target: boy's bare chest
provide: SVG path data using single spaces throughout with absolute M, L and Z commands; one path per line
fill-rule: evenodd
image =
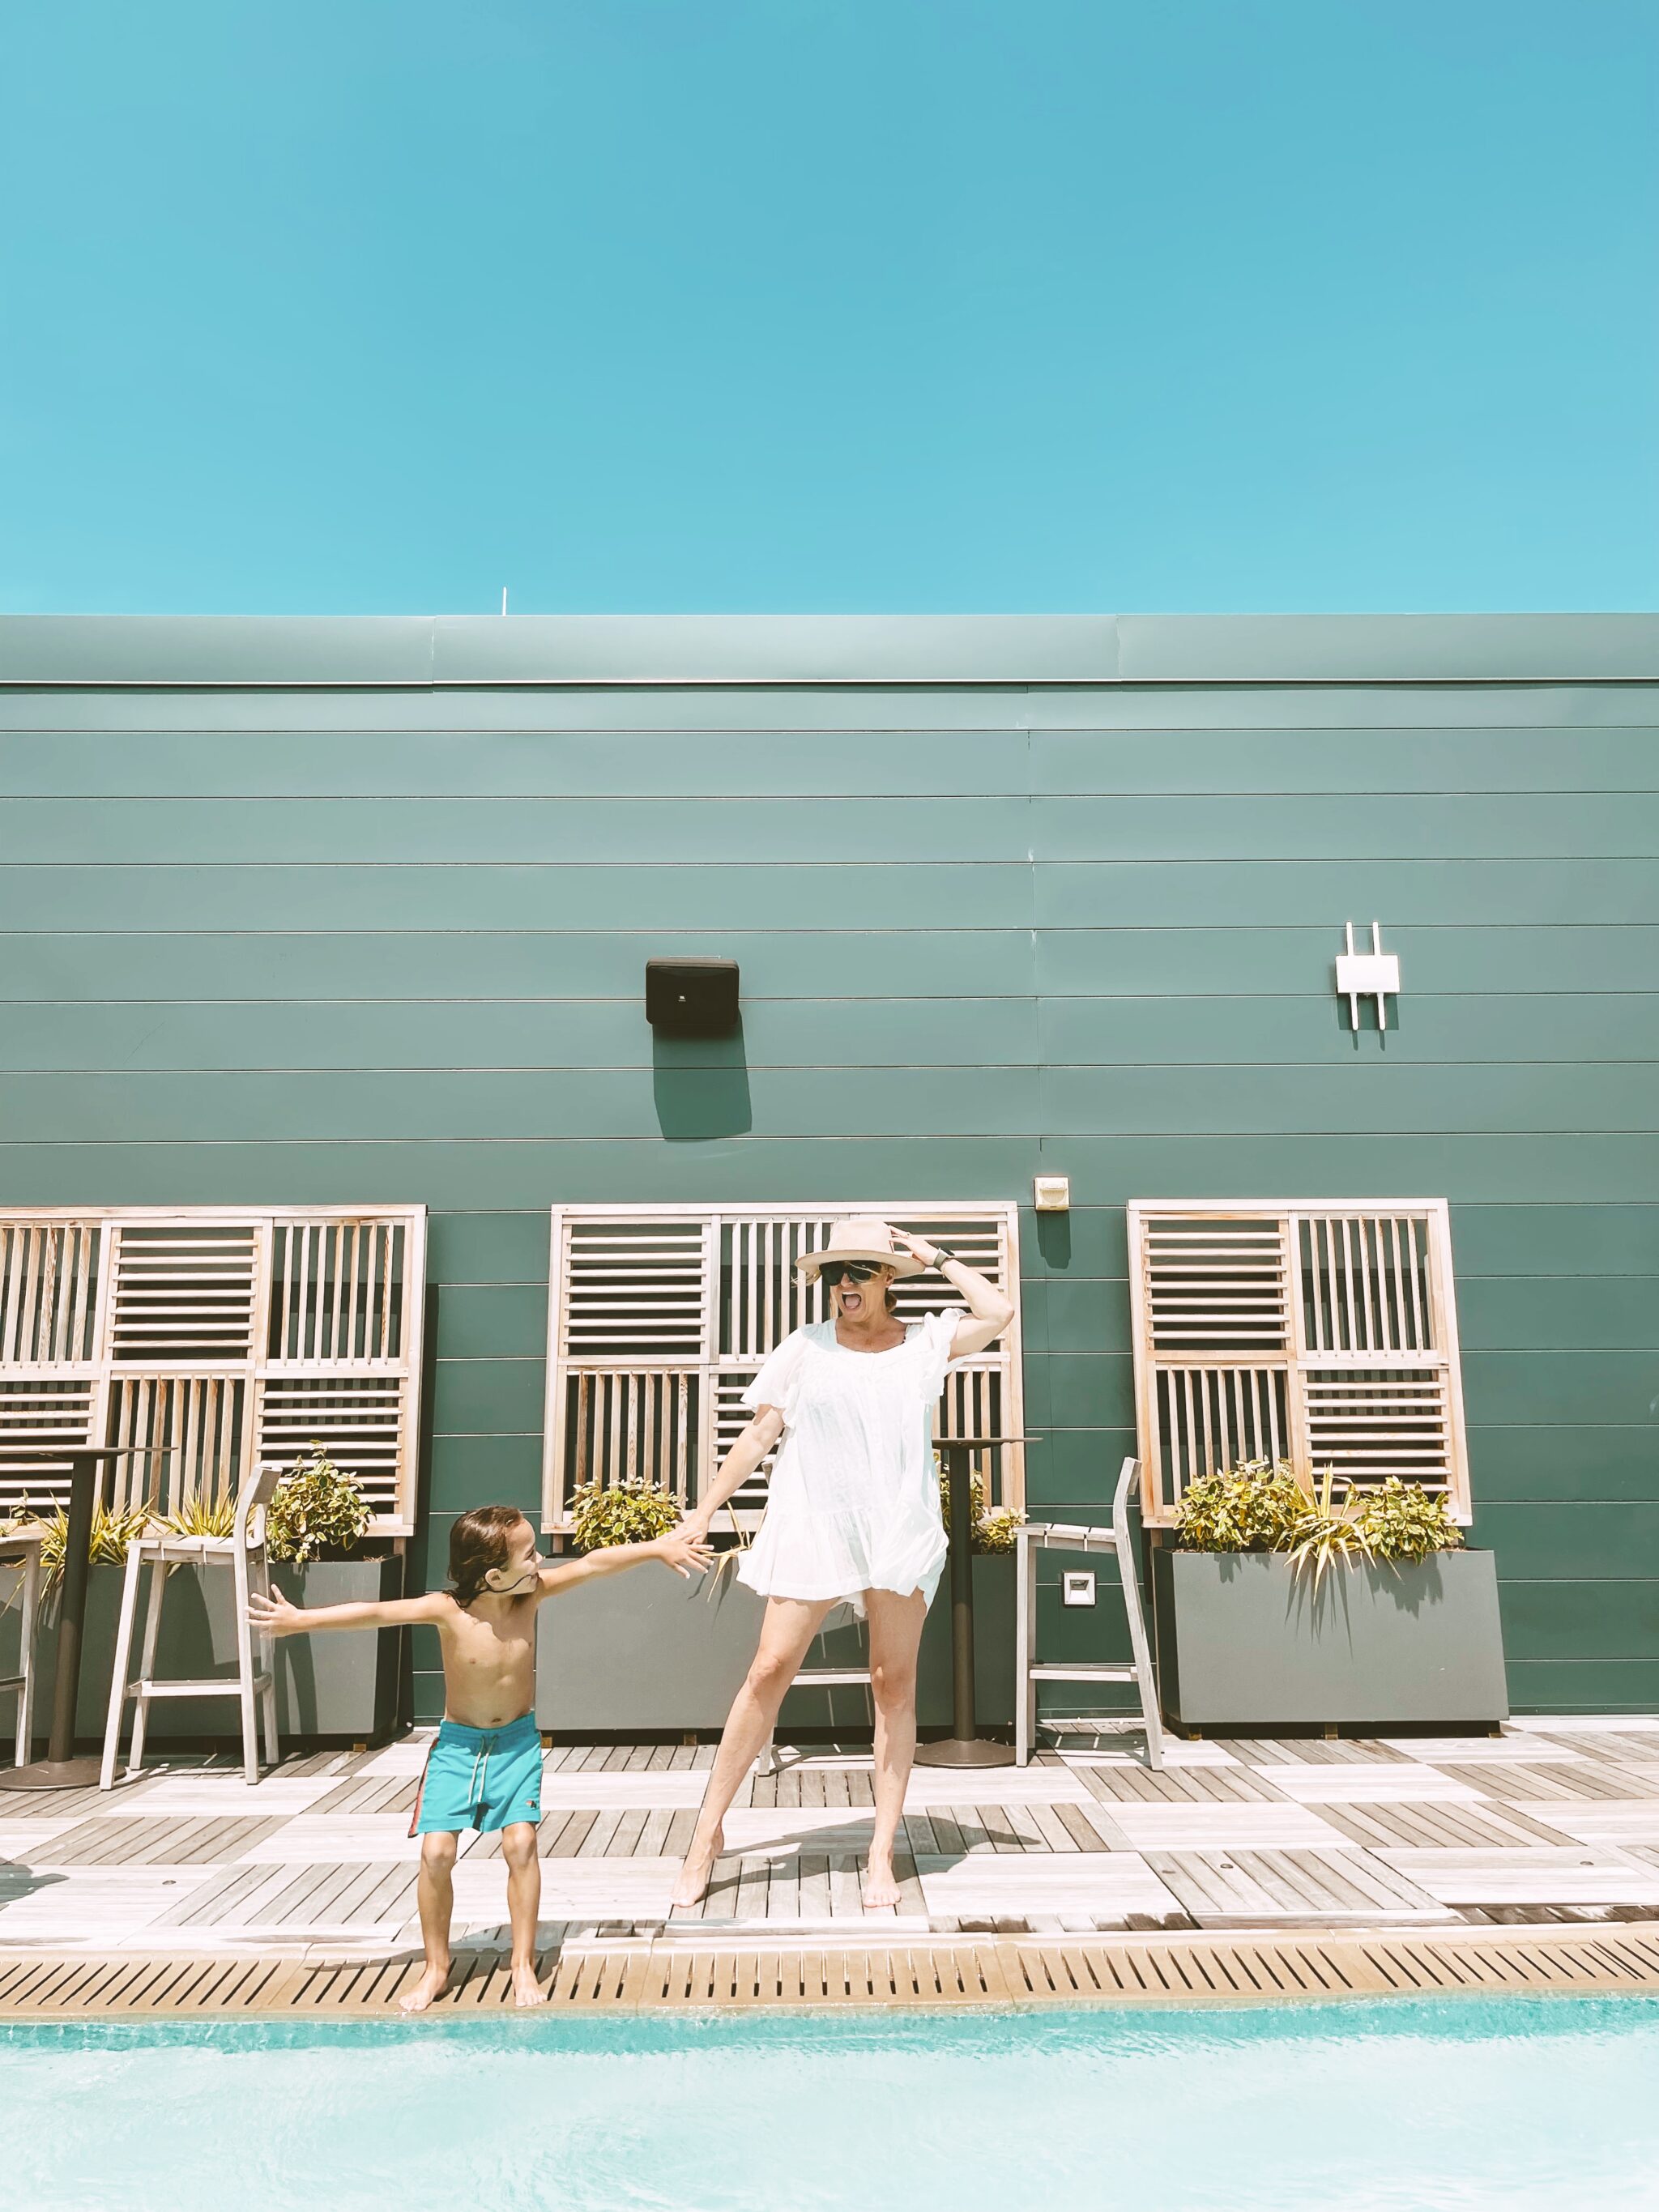
M 482 1621 L 459 1611 L 448 1625 L 445 1656 L 448 1703 L 453 1717 L 464 1717 L 456 1708 L 466 1706 L 468 1719 L 487 1705 L 489 1711 L 474 1721 L 477 1725 L 495 1725 L 523 1711 L 533 1688 L 534 1608 L 527 1606 L 502 1619 Z

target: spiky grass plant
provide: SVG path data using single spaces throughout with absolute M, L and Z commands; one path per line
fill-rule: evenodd
M 151 1525 L 150 1515 L 143 1506 L 108 1508 L 100 1502 L 94 1505 L 88 1549 L 89 1564 L 124 1565 L 129 1542 L 147 1534 Z M 41 1520 L 44 1534 L 40 1553 L 41 1577 L 47 1592 L 54 1591 L 61 1585 L 67 1556 L 69 1528 L 67 1511 L 60 1508 Z
M 1338 1565 L 1372 1564 L 1376 1553 L 1363 1520 L 1364 1504 L 1355 1499 L 1352 1483 L 1338 1477 L 1329 1466 L 1315 1483 L 1310 1497 L 1304 1496 L 1303 1510 L 1291 1529 L 1287 1549 L 1293 1571 L 1310 1573 L 1316 1593 L 1327 1572 Z
M 204 1498 L 199 1488 L 189 1493 L 181 1505 L 160 1516 L 155 1525 L 166 1534 L 183 1539 L 204 1538 L 221 1540 L 231 1538 L 235 1532 L 236 1499 L 229 1493 L 216 1498 Z

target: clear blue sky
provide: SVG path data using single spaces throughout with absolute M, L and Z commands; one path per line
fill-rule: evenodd
M 1653 607 L 1659 603 L 1659 15 L 1653 0 L 39 0 L 9 13 L 0 185 L 0 609 L 70 611 L 430 612 L 557 611 L 1206 611 Z

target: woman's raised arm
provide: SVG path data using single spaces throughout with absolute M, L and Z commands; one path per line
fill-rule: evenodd
M 968 1357 L 987 1348 L 1015 1318 L 1015 1304 L 984 1275 L 936 1245 L 896 1229 L 891 1232 L 896 1243 L 927 1267 L 937 1267 L 943 1276 L 961 1294 L 969 1310 L 968 1316 L 959 1319 L 951 1347 L 952 1358 Z

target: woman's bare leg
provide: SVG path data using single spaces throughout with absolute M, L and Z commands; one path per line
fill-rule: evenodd
M 783 1698 L 833 1602 L 771 1598 L 767 1602 L 757 1656 L 728 1715 L 696 1824 L 672 1899 L 675 1905 L 692 1905 L 704 1895 L 723 1841 L 722 1820 L 746 1774 L 772 1731 Z
M 927 1601 L 919 1591 L 902 1596 L 890 1591 L 871 1589 L 864 1593 L 869 1623 L 872 1684 L 874 1699 L 874 1820 L 863 1896 L 866 1907 L 891 1906 L 900 1900 L 893 1866 L 893 1850 L 915 1748 L 917 1657 Z

